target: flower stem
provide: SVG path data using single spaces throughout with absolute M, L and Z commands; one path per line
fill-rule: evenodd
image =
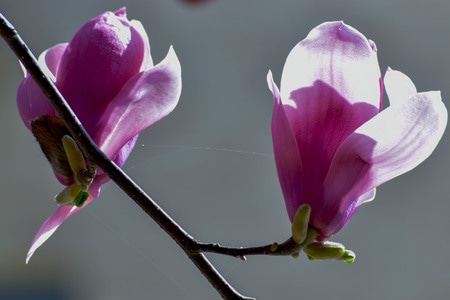
M 245 255 L 262 255 L 283 256 L 290 255 L 294 256 L 300 252 L 304 247 L 314 241 L 317 236 L 317 232 L 310 228 L 308 228 L 305 240 L 301 244 L 295 242 L 293 238 L 289 238 L 284 242 L 280 244 L 276 243 L 269 244 L 264 246 L 252 247 L 246 247 L 248 248 L 240 247 L 233 247 L 223 246 L 219 244 L 215 243 L 203 243 L 195 240 L 195 251 L 202 252 L 208 252 L 221 254 L 235 257 L 240 258 L 245 260 Z

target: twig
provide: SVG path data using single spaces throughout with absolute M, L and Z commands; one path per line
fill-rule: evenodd
M 261 255 L 284 256 L 290 255 L 296 257 L 297 257 L 304 246 L 315 240 L 317 236 L 317 232 L 314 230 L 308 230 L 307 236 L 304 241 L 300 244 L 296 243 L 292 238 L 287 239 L 286 241 L 280 244 L 276 243 L 269 244 L 264 246 L 252 247 L 238 247 L 240 248 L 224 246 L 216 243 L 204 243 L 197 241 L 195 244 L 195 251 L 202 252 L 207 252 L 216 253 L 224 255 L 233 256 L 245 260 L 245 255 Z
M 41 70 L 35 57 L 26 45 L 10 22 L 0 13 L 0 33 L 5 40 L 49 100 L 88 159 L 94 162 L 100 168 L 138 205 L 165 231 L 171 236 L 219 293 L 225 299 L 254 299 L 240 294 L 228 283 L 212 265 L 205 256 L 197 251 L 190 251 L 196 248 L 194 239 L 165 212 L 138 186 L 116 165 L 97 147 L 63 97 L 52 82 Z

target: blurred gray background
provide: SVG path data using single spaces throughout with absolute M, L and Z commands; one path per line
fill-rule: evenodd
M 200 240 L 239 246 L 255 246 L 288 238 L 290 227 L 276 174 L 272 151 L 270 128 L 272 97 L 266 85 L 266 73 L 271 69 L 278 84 L 286 56 L 294 45 L 319 23 L 331 20 L 343 20 L 376 42 L 382 73 L 389 66 L 409 74 L 419 91 L 440 89 L 449 107 L 450 37 L 450 3 L 446 0 L 310 1 L 288 0 L 219 0 L 207 6 L 189 7 L 175 0 L 73 1 L 45 0 L 0 0 L 0 10 L 16 27 L 36 55 L 56 43 L 68 41 L 83 23 L 102 12 L 127 6 L 129 19 L 140 19 L 149 34 L 154 62 L 160 62 L 172 43 L 182 64 L 183 90 L 179 105 L 169 117 L 142 133 L 135 149 L 124 168 L 147 192 L 189 232 Z M 0 299 L 90 300 L 139 299 L 219 299 L 218 294 L 170 238 L 111 182 L 105 185 L 100 198 L 67 221 L 35 255 L 29 265 L 25 265 L 25 256 L 32 238 L 39 226 L 57 208 L 52 197 L 61 190 L 36 142 L 19 118 L 15 104 L 16 89 L 23 76 L 17 60 L 5 43 L 0 41 L 0 87 L 1 99 L 0 120 L 1 156 L 0 189 L 1 193 L 0 228 Z M 251 257 L 245 262 L 229 257 L 208 255 L 219 270 L 242 293 L 262 299 L 450 299 L 449 174 L 449 137 L 447 133 L 433 155 L 416 169 L 380 187 L 375 201 L 362 208 L 347 226 L 333 238 L 356 252 L 357 258 L 353 265 L 333 261 L 310 262 L 304 257 Z

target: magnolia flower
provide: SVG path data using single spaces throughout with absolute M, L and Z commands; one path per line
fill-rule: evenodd
M 443 134 L 447 121 L 447 112 L 438 91 L 418 93 L 412 81 L 400 72 L 388 69 L 384 78 L 384 85 L 390 101 L 390 106 L 381 111 L 383 88 L 374 44 L 355 29 L 341 22 L 330 22 L 319 25 L 302 41 L 296 45 L 287 58 L 282 75 L 280 92 L 274 82 L 270 71 L 268 75 L 268 85 L 274 96 L 274 108 L 272 122 L 272 131 L 274 152 L 278 174 L 288 213 L 291 223 L 300 206 L 307 204 L 312 208 L 308 226 L 318 232 L 317 241 L 325 241 L 339 231 L 362 205 L 374 199 L 376 187 L 387 181 L 412 169 L 426 159 L 434 150 Z
M 171 112 L 177 104 L 181 91 L 181 68 L 175 52 L 170 48 L 166 58 L 156 66 L 153 65 L 147 34 L 139 21 L 127 19 L 125 7 L 115 12 L 105 12 L 86 23 L 75 35 L 69 43 L 56 45 L 42 53 L 39 59 L 40 65 L 54 82 L 78 117 L 89 134 L 102 151 L 120 167 L 124 164 L 134 146 L 139 133 Z M 101 185 L 109 180 L 105 174 L 98 170 L 93 178 L 81 182 L 75 171 L 85 168 L 83 156 L 69 155 L 74 152 L 66 147 L 78 149 L 71 139 L 65 139 L 64 146 L 60 137 L 70 135 L 55 111 L 28 73 L 18 89 L 17 100 L 20 115 L 25 124 L 35 135 L 42 149 L 52 165 L 55 174 L 59 181 L 68 188 L 56 197 L 61 206 L 43 224 L 34 238 L 26 260 L 28 261 L 36 249 L 51 236 L 64 220 L 87 205 L 93 199 L 99 196 Z M 78 194 L 85 197 L 75 199 Z

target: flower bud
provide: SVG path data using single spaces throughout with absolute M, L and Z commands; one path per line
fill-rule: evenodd
M 74 202 L 76 198 L 82 191 L 82 190 L 79 184 L 75 183 L 74 183 L 67 187 L 57 195 L 55 196 L 55 200 L 58 204 L 63 205 L 74 205 Z
M 345 251 L 345 247 L 341 244 L 327 241 L 328 242 L 314 242 L 307 245 L 303 250 L 307 255 L 315 260 L 334 259 L 339 259 L 344 255 Z
M 292 223 L 292 238 L 295 243 L 300 244 L 306 239 L 308 229 L 309 219 L 311 211 L 311 207 L 307 204 L 302 204 L 297 211 Z
M 353 263 L 354 259 L 355 261 L 356 256 L 354 252 L 350 250 L 345 250 L 343 255 L 338 259 L 340 260 L 349 263 Z

